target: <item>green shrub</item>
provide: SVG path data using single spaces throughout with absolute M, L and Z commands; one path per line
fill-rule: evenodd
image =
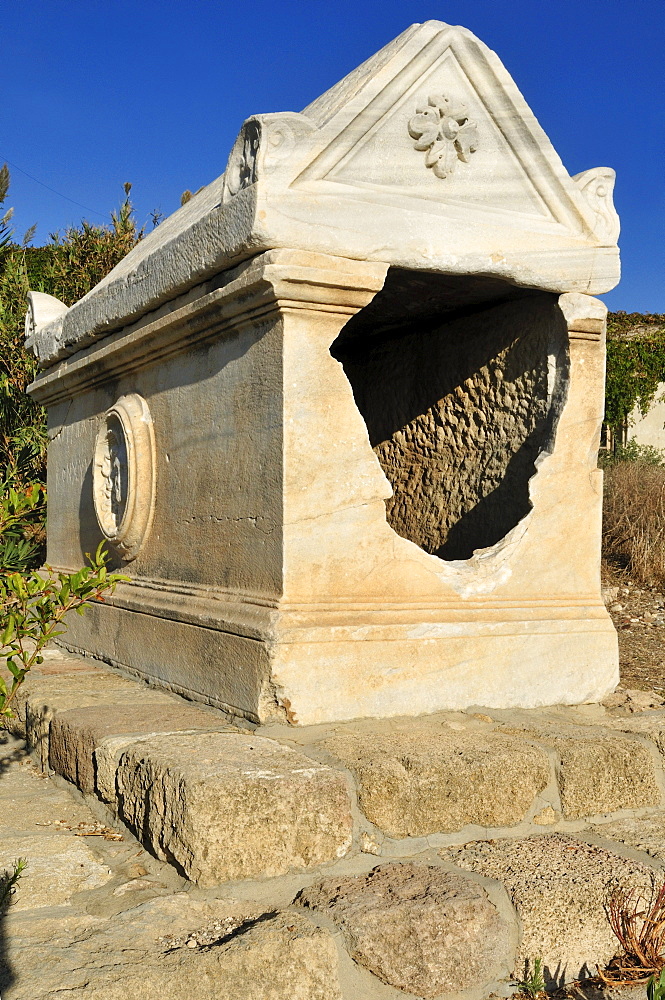
M 648 411 L 654 400 L 659 384 L 665 381 L 665 314 L 648 314 L 616 312 L 608 314 L 607 365 L 604 421 L 620 440 L 628 424 L 630 415 L 636 407 L 644 414 Z
M 531 966 L 527 959 L 524 979 L 515 981 L 512 985 L 518 988 L 520 994 L 529 1000 L 536 1000 L 545 990 L 545 984 L 543 974 L 542 958 L 536 957 Z
M 45 554 L 45 538 L 44 521 L 46 509 L 46 494 L 44 489 L 37 483 L 15 489 L 10 480 L 0 484 L 0 566 L 3 571 L 18 572 L 26 572 L 42 564 Z
M 47 565 L 45 573 L 33 572 L 24 575 L 18 572 L 0 574 L 0 659 L 4 659 L 9 677 L 0 675 L 0 723 L 13 717 L 12 704 L 30 669 L 43 661 L 42 650 L 49 641 L 64 633 L 63 623 L 66 616 L 74 611 L 81 615 L 92 600 L 104 600 L 104 594 L 113 592 L 118 582 L 128 578 L 119 574 L 108 574 L 106 567 L 107 555 L 101 542 L 94 556 L 87 555 L 89 564 L 74 573 L 55 572 Z
M 601 449 L 599 456 L 599 466 L 607 468 L 618 462 L 636 462 L 652 466 L 665 466 L 665 451 L 652 446 L 640 444 L 632 437 L 625 445 L 617 445 L 612 453 Z
M 95 226 L 83 221 L 79 227 L 71 227 L 62 234 L 53 234 L 48 245 L 36 248 L 16 244 L 8 226 L 11 210 L 0 217 L 0 481 L 11 481 L 16 488 L 44 483 L 47 439 L 45 413 L 25 392 L 37 371 L 36 359 L 24 348 L 24 321 L 29 290 L 47 292 L 71 306 L 108 274 L 144 235 L 144 230 L 137 227 L 130 198 L 131 184 L 124 184 L 125 197 L 117 212 L 112 212 L 110 226 Z M 0 171 L 0 209 L 6 199 L 9 185 L 9 174 L 6 165 Z
M 0 214 L 0 570 L 26 572 L 41 564 L 45 554 L 45 491 L 47 436 L 45 411 L 27 395 L 26 389 L 37 373 L 36 359 L 24 348 L 24 321 L 29 290 L 47 292 L 71 306 L 108 274 L 142 237 L 145 230 L 137 228 L 130 197 L 131 185 L 125 184 L 123 201 L 117 212 L 112 212 L 110 226 L 95 226 L 83 221 L 80 226 L 67 229 L 63 235 L 53 233 L 50 243 L 42 247 L 18 245 L 9 226 L 12 209 Z M 0 169 L 0 210 L 6 200 L 10 178 L 6 165 Z
M 646 986 L 647 1000 L 665 1000 L 665 967 L 660 972 L 660 976 L 652 975 L 649 979 Z
M 16 891 L 17 885 L 28 863 L 26 859 L 21 857 L 11 864 L 10 869 L 0 873 L 0 918 L 2 913 L 12 896 Z

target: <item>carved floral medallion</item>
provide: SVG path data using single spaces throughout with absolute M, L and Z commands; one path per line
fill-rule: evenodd
M 469 119 L 468 111 L 465 105 L 455 103 L 447 97 L 440 95 L 433 95 L 428 98 L 428 105 L 417 109 L 417 113 L 408 122 L 408 132 L 414 140 L 415 150 L 426 151 L 425 163 L 438 178 L 445 178 L 454 172 L 459 162 L 469 163 L 470 156 L 478 147 L 478 133 L 476 123 Z
M 149 533 L 154 509 L 155 467 L 155 447 L 152 421 L 146 401 L 136 393 L 120 398 L 105 414 L 96 440 L 93 464 L 93 499 L 96 516 L 103 535 L 124 561 L 130 561 L 136 557 Z

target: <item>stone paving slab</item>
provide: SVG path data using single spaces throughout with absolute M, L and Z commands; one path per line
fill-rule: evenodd
M 76 893 L 96 888 L 107 883 L 112 876 L 111 870 L 103 864 L 82 838 L 76 838 L 59 833 L 51 834 L 23 835 L 21 842 L 21 854 L 29 859 L 30 877 L 26 876 L 14 903 L 15 908 L 26 909 L 67 904 Z M 1 837 L 0 842 L 0 870 L 8 869 L 15 855 L 13 838 Z
M 597 837 L 608 841 L 620 843 L 637 851 L 644 852 L 656 861 L 665 864 L 665 818 L 662 813 L 649 816 L 631 816 L 609 822 L 591 824 L 588 830 Z
M 626 718 L 613 719 L 613 728 L 626 733 L 632 733 L 644 736 L 654 743 L 661 755 L 665 757 L 665 711 L 646 711 L 642 714 L 636 714 Z
M 614 886 L 634 887 L 647 893 L 651 891 L 652 877 L 662 878 L 662 873 L 645 864 L 624 858 L 605 849 L 560 834 L 498 841 L 482 841 L 440 851 L 441 856 L 462 869 L 479 873 L 502 883 L 518 913 L 522 927 L 522 937 L 517 962 L 518 970 L 538 957 L 542 959 L 547 980 L 556 984 L 596 974 L 596 965 L 603 967 L 617 951 L 617 942 L 608 923 L 604 907 Z
M 196 923 L 197 917 L 185 898 L 178 901 L 179 914 L 148 904 L 129 911 L 113 922 L 81 918 L 60 923 L 55 933 L 52 921 L 50 937 L 29 941 L 13 950 L 17 968 L 27 967 L 27 972 L 1 994 L 8 1000 L 60 1000 L 64 996 L 81 1000 L 180 1000 L 184 997 L 199 1000 L 305 1000 L 342 1000 L 337 971 L 337 951 L 330 933 L 315 926 L 295 912 L 269 914 L 245 924 L 241 918 L 232 922 L 235 931 L 209 948 L 171 947 L 160 942 L 159 937 Z M 229 904 L 208 905 L 207 921 L 216 916 L 221 927 Z M 244 911 L 236 906 L 237 918 Z
M 517 934 L 516 922 L 506 920 L 489 899 L 481 887 L 462 875 L 431 866 L 404 863 L 381 865 L 366 875 L 326 880 L 302 891 L 296 899 L 301 906 L 328 914 L 341 929 L 351 956 L 385 982 L 408 993 L 427 998 L 456 991 L 461 981 L 470 989 L 487 989 L 493 980 L 508 976 L 513 966 Z

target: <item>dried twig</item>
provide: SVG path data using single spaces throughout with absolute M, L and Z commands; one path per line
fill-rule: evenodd
M 622 954 L 612 959 L 605 971 L 598 970 L 599 977 L 607 985 L 635 985 L 646 982 L 653 974 L 658 974 L 665 964 L 663 953 L 665 946 L 665 883 L 658 888 L 652 880 L 652 890 L 648 899 L 636 889 L 616 888 L 606 901 L 605 909 L 610 925 L 621 946 Z

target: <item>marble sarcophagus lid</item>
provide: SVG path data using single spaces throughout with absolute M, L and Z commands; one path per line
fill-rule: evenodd
M 498 57 L 465 29 L 431 22 L 413 26 L 300 113 L 257 115 L 244 122 L 224 173 L 151 233 L 91 292 L 69 309 L 37 292 L 31 295 L 27 337 L 43 368 L 29 391 L 49 409 L 48 562 L 75 569 L 102 538 L 131 580 L 68 627 L 66 644 L 247 719 L 306 724 L 365 716 L 411 715 L 445 709 L 574 703 L 603 697 L 618 681 L 616 636 L 600 596 L 601 472 L 595 467 L 603 405 L 605 308 L 596 297 L 618 282 L 618 220 L 612 204 L 613 171 L 600 167 L 571 178 Z

